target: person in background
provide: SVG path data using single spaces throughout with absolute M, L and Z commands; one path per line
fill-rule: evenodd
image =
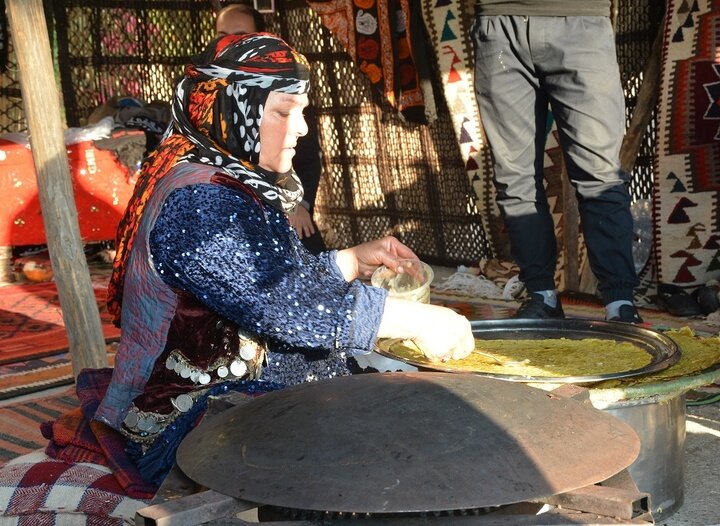
M 483 126 L 493 155 L 498 202 L 510 240 L 512 254 L 520 269 L 520 279 L 529 291 L 529 299 L 520 306 L 515 318 L 563 318 L 564 314 L 554 283 L 557 249 L 554 227 L 543 183 L 543 162 L 549 104 L 557 126 L 568 175 L 576 191 L 583 231 L 591 268 L 598 281 L 598 289 L 606 309 L 606 319 L 634 323 L 643 322 L 633 303 L 633 288 L 639 284 L 632 257 L 633 223 L 630 211 L 629 174 L 620 166 L 619 153 L 625 129 L 624 97 L 617 63 L 609 0 L 476 0 L 476 15 L 472 32 L 475 52 L 475 89 Z
M 305 109 L 305 116 L 308 127 L 308 133 L 298 140 L 295 156 L 293 160 L 293 168 L 302 182 L 305 194 L 302 201 L 294 214 L 288 216 L 290 223 L 296 230 L 304 246 L 315 255 L 327 249 L 325 243 L 313 218 L 315 200 L 320 180 L 322 167 L 320 146 L 316 115 L 311 105 Z M 218 11 L 215 24 L 216 36 L 262 32 L 267 31 L 263 15 L 250 6 L 243 4 L 229 4 Z

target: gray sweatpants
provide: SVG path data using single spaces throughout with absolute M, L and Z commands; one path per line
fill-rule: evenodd
M 543 165 L 549 106 L 556 121 L 569 177 L 576 190 L 580 215 L 591 267 L 598 280 L 600 292 L 606 304 L 619 299 L 632 299 L 632 291 L 638 282 L 632 258 L 632 219 L 627 185 L 628 175 L 620 166 L 618 156 L 624 132 L 625 110 L 612 28 L 608 18 L 595 16 L 555 17 L 477 16 L 473 29 L 475 48 L 475 88 L 483 125 L 493 154 L 498 201 L 510 239 L 512 255 L 521 269 L 520 278 L 530 291 L 553 289 L 557 250 L 552 221 L 543 185 Z

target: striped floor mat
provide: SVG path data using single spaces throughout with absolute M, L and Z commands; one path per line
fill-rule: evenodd
M 64 413 L 79 406 L 79 402 L 74 392 L 74 387 L 69 387 L 68 389 L 57 394 L 45 397 L 40 397 L 12 404 L 0 405 L 0 465 L 4 464 L 11 459 L 31 451 L 46 447 L 47 440 L 40 434 L 40 424 L 46 421 L 52 420 Z
M 74 380 L 70 354 L 67 352 L 55 355 L 40 357 L 21 362 L 6 364 L 0 364 L 0 401 L 14 398 L 23 395 L 43 391 L 55 387 L 72 384 Z M 112 342 L 107 345 L 108 362 L 111 367 L 114 363 L 114 358 L 117 342 Z

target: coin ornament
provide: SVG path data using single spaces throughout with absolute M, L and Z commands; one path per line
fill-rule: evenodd
M 244 376 L 247 371 L 247 365 L 242 361 L 238 360 L 234 360 L 230 366 L 230 373 L 236 377 L 240 377 Z
M 125 426 L 132 428 L 136 427 L 138 423 L 138 417 L 137 413 L 133 411 L 129 411 L 126 416 L 123 422 L 124 422 Z
M 172 405 L 179 411 L 183 413 L 187 412 L 192 408 L 193 402 L 192 397 L 186 394 L 182 394 L 171 400 Z
M 246 342 L 241 346 L 240 351 L 240 355 L 242 359 L 250 361 L 255 359 L 257 355 L 257 350 L 255 345 L 251 342 Z
M 166 360 L 165 364 L 167 369 L 170 370 L 174 370 L 175 366 L 177 363 L 175 359 L 171 354 Z
M 140 416 L 138 419 L 137 427 L 140 431 L 147 432 L 153 427 L 154 422 L 152 418 L 148 416 Z

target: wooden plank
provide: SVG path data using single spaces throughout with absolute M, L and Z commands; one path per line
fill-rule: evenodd
M 42 0 L 6 0 L 6 6 L 19 70 L 22 95 L 30 134 L 30 140 L 37 177 L 38 189 L 51 261 L 57 285 L 64 321 L 67 331 L 74 377 L 85 367 L 107 367 L 107 358 L 99 313 L 80 236 L 76 209 L 63 134 L 58 90 L 56 84 Z

